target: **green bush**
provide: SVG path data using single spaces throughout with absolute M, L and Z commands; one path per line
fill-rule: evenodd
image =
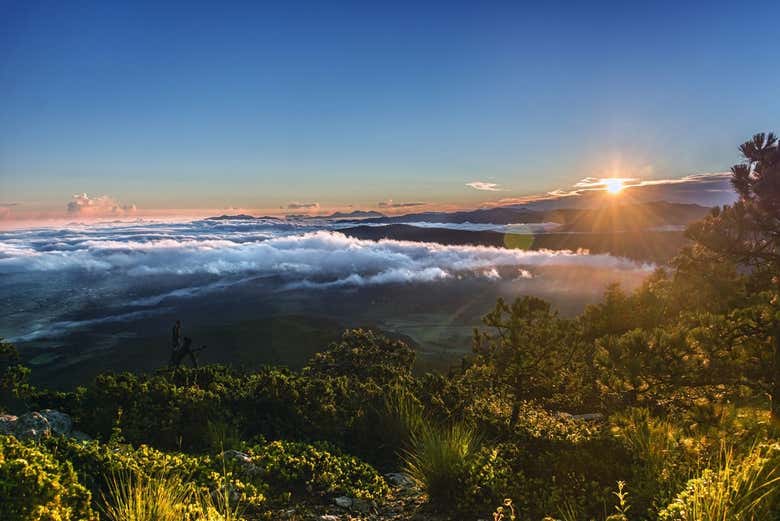
M 267 485 L 261 482 L 251 482 L 239 475 L 239 471 L 219 457 L 195 456 L 173 452 L 165 452 L 146 446 L 134 447 L 127 445 L 113 445 L 96 442 L 78 442 L 62 438 L 51 438 L 44 442 L 47 449 L 57 460 L 70 462 L 96 498 L 111 488 L 111 484 L 115 477 L 123 475 L 146 476 L 178 476 L 191 483 L 198 489 L 205 492 L 218 491 L 228 487 L 235 491 L 235 498 L 249 509 L 260 510 L 266 505 Z
M 59 462 L 42 448 L 31 443 L 22 443 L 12 436 L 0 436 L 0 519 L 24 521 L 65 521 L 98 520 L 97 515 L 91 507 L 91 493 L 79 482 L 70 461 Z
M 325 443 L 308 444 L 297 442 L 276 441 L 267 444 L 249 448 L 247 452 L 256 468 L 253 473 L 257 478 L 269 484 L 276 495 L 281 497 L 290 496 L 304 497 L 308 496 L 327 497 L 344 495 L 367 500 L 382 500 L 390 490 L 384 480 L 374 468 L 352 456 L 341 453 L 337 448 Z

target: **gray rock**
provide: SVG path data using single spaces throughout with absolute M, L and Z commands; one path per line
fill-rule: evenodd
M 230 460 L 234 460 L 242 464 L 251 465 L 252 463 L 251 459 L 247 453 L 231 449 L 223 452 L 222 454 L 224 458 Z
M 388 473 L 384 475 L 384 476 L 388 483 L 395 487 L 404 488 L 415 488 L 415 482 L 403 473 Z
M 348 509 L 352 507 L 353 503 L 353 499 L 346 496 L 335 497 L 334 503 L 338 506 L 342 508 Z
M 55 410 L 45 409 L 39 412 L 47 421 L 52 432 L 61 435 L 66 436 L 72 432 L 72 421 L 69 415 Z
M 366 500 L 360 499 L 352 499 L 352 509 L 356 511 L 364 514 L 368 513 L 373 509 L 375 509 L 375 505 L 370 502 Z
M 604 419 L 604 415 L 600 413 L 586 413 L 584 414 L 573 415 L 572 418 L 576 420 L 591 421 L 599 421 Z
M 14 433 L 14 429 L 17 421 L 18 420 L 17 416 L 6 414 L 2 414 L 4 415 L 0 415 L 0 434 L 9 435 Z
M 81 431 L 78 430 L 74 430 L 70 432 L 70 437 L 75 440 L 81 442 L 92 441 L 93 438 L 87 434 Z
M 51 435 L 51 428 L 46 417 L 38 412 L 29 412 L 18 417 L 13 428 L 13 434 L 20 439 L 33 439 L 37 440 L 43 437 L 47 437 Z
M 35 411 L 26 413 L 19 416 L 7 415 L 0 415 L 0 434 L 13 435 L 19 439 L 38 439 L 52 435 L 72 436 L 72 429 L 73 423 L 71 417 L 67 414 L 54 410 L 46 409 L 39 412 Z M 90 439 L 85 433 L 79 433 L 77 439 Z

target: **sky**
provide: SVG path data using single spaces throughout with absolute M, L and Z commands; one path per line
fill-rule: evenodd
M 247 2 L 0 2 L 0 220 L 80 215 L 163 215 L 247 209 L 267 213 L 315 213 L 354 208 L 395 211 L 420 202 L 419 208 L 473 207 L 574 190 L 585 180 L 618 177 L 651 182 L 725 171 L 739 159 L 736 146 L 758 131 L 780 130 L 780 60 L 776 50 L 777 18 L 735 2 Z

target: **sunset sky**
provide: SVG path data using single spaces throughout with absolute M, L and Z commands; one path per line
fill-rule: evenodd
M 761 16 L 741 2 L 556 2 L 456 3 L 286 2 L 237 4 L 188 2 L 30 2 L 0 3 L 0 219 L 67 216 L 89 206 L 98 214 L 160 214 L 235 209 L 290 213 L 352 208 L 399 211 L 421 202 L 420 208 L 468 207 L 556 191 L 571 192 L 585 178 L 621 177 L 647 182 L 725 171 L 738 160 L 736 145 L 757 131 L 779 130 L 780 110 L 776 14 Z

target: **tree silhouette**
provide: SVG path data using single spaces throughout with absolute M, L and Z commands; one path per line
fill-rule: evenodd
M 748 272 L 749 276 L 771 290 L 774 319 L 771 333 L 774 338 L 774 369 L 772 375 L 772 410 L 774 416 L 780 418 L 780 307 L 780 213 L 780 150 L 776 136 L 772 133 L 759 133 L 739 147 L 745 161 L 731 168 L 731 182 L 740 199 L 732 205 L 714 209 L 709 217 L 687 229 L 689 237 L 715 254 L 723 256 L 736 263 Z

